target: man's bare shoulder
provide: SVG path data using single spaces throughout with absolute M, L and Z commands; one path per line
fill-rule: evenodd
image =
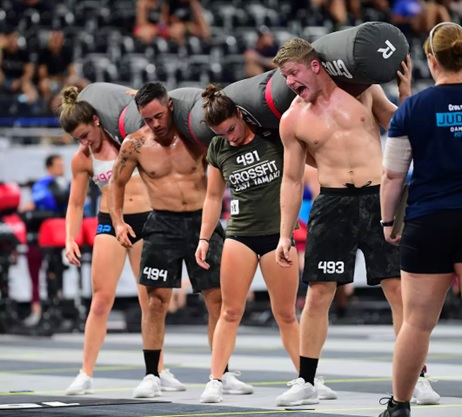
M 187 137 L 174 125 L 173 132 L 173 139 L 169 142 L 163 144 L 160 148 L 170 148 L 170 150 L 175 149 L 176 152 L 180 152 L 185 149 L 195 155 L 207 155 L 208 147 L 204 144 L 198 141 L 193 140 Z
M 310 103 L 306 103 L 301 97 L 297 96 L 293 99 L 293 100 L 289 108 L 290 109 L 296 110 L 298 109 L 305 108 Z
M 297 96 L 292 102 L 288 109 L 285 111 L 281 119 L 281 122 L 292 122 L 294 118 L 298 116 L 300 112 L 306 109 L 309 103 L 305 103 L 301 98 Z
M 288 144 L 292 140 L 298 139 L 297 131 L 299 131 L 302 118 L 306 122 L 306 113 L 309 109 L 310 103 L 307 103 L 297 96 L 292 102 L 290 106 L 287 110 L 283 115 L 281 119 L 279 131 L 284 144 Z
M 127 157 L 131 155 L 135 155 L 140 153 L 143 147 L 152 134 L 150 130 L 145 127 L 143 127 L 138 130 L 128 135 L 123 141 L 121 145 L 120 153 L 125 155 Z
M 198 142 L 195 142 L 187 138 L 180 134 L 178 134 L 179 141 L 181 141 L 184 145 L 187 148 L 191 151 L 192 151 L 196 154 L 205 155 L 207 154 L 208 148 L 207 146 Z

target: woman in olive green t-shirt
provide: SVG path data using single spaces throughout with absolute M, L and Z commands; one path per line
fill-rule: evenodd
M 277 264 L 274 252 L 279 240 L 280 214 L 280 189 L 283 167 L 283 147 L 277 132 L 259 132 L 256 127 L 247 123 L 233 101 L 217 86 L 209 85 L 202 95 L 205 101 L 205 122 L 216 134 L 209 147 L 207 158 L 210 165 L 207 192 L 203 210 L 201 232 L 195 259 L 201 267 L 208 269 L 206 258 L 209 247 L 209 239 L 219 219 L 225 187 L 229 186 L 231 194 L 230 215 L 226 230 L 226 236 L 221 263 L 221 286 L 223 302 L 220 316 L 213 336 L 211 379 L 201 397 L 201 402 L 222 402 L 222 387 L 221 378 L 235 345 L 237 330 L 245 309 L 247 295 L 259 263 L 269 293 L 272 311 L 280 330 L 282 341 L 297 371 L 299 367 L 299 325 L 296 317 L 295 304 L 299 278 L 296 249 L 291 248 L 292 267 L 285 269 Z

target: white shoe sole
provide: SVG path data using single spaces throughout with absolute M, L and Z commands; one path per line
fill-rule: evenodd
M 414 397 L 412 397 L 410 402 L 414 404 L 421 405 L 439 405 L 440 401 L 440 399 L 436 400 L 429 400 L 431 399 L 425 400 L 418 400 Z
M 161 386 L 161 391 L 166 392 L 175 392 L 186 391 L 186 387 L 165 387 Z
M 285 407 L 308 405 L 319 404 L 319 400 L 315 399 L 310 399 L 306 400 L 302 400 L 291 402 L 287 402 L 281 403 L 283 402 L 277 402 L 276 405 L 281 407 Z
M 223 394 L 232 395 L 248 395 L 253 394 L 254 390 L 250 391 L 230 390 L 223 390 Z
M 133 393 L 133 398 L 152 398 L 156 397 L 161 396 L 161 393 Z
M 319 396 L 319 400 L 334 400 L 338 398 L 336 394 L 334 395 L 329 395 L 323 396 Z
M 223 401 L 224 400 L 220 397 L 221 398 L 200 398 L 200 402 L 203 403 L 219 403 Z
M 79 395 L 94 394 L 95 390 L 91 389 L 91 390 L 71 391 L 66 391 L 65 394 L 68 395 Z

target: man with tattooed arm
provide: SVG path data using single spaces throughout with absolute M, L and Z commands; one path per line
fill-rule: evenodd
M 211 347 L 214 329 L 220 313 L 221 303 L 220 278 L 219 272 L 224 233 L 219 222 L 210 239 L 211 243 L 207 261 L 211 268 L 206 270 L 198 266 L 195 259 L 195 253 L 199 239 L 202 211 L 207 186 L 206 167 L 206 148 L 182 138 L 173 121 L 173 105 L 164 86 L 160 82 L 146 83 L 135 95 L 135 103 L 146 125 L 125 138 L 114 166 L 109 188 L 110 201 L 109 210 L 119 243 L 128 248 L 132 245 L 129 236 L 134 236 L 134 231 L 123 219 L 124 189 L 134 170 L 138 169 L 140 176 L 147 188 L 152 209 L 143 229 L 143 244 L 139 283 L 146 286 L 148 294 L 148 309 L 142 324 L 144 339 L 143 351 L 146 365 L 146 375 L 134 392 L 134 397 L 152 397 L 160 395 L 160 384 L 157 367 L 165 333 L 165 319 L 173 288 L 179 288 L 181 284 L 182 263 L 185 262 L 194 292 L 202 292 L 208 313 L 208 334 Z M 248 394 L 251 387 L 237 379 L 234 373 L 229 372 L 227 365 L 223 377 L 224 393 Z

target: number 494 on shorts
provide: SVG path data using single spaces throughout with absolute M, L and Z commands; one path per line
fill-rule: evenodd
M 324 274 L 339 274 L 344 273 L 344 262 L 342 261 L 320 261 L 318 264 L 318 269 L 322 270 Z
M 165 283 L 167 280 L 168 271 L 164 269 L 160 269 L 146 266 L 143 270 L 143 274 L 148 278 L 146 279 L 157 280 L 162 279 Z

